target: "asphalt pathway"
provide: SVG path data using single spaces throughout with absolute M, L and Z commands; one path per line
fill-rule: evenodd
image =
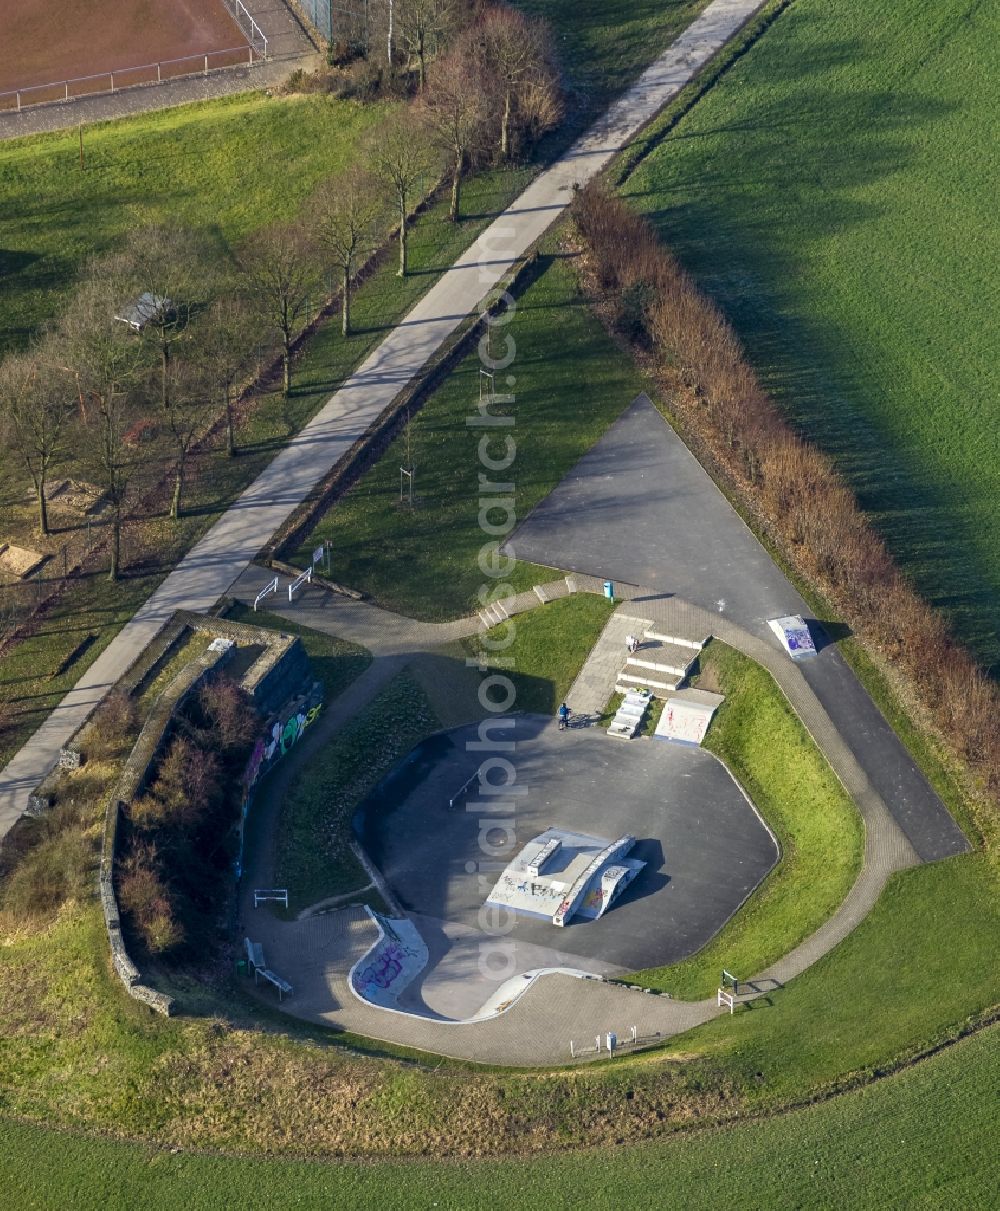
M 176 610 L 206 611 L 228 590 L 268 540 L 320 480 L 331 470 L 514 264 L 564 211 L 576 186 L 586 183 L 666 104 L 755 12 L 762 0 L 715 0 L 588 132 L 521 194 L 455 263 L 207 533 L 132 618 L 0 774 L 0 838 L 26 809 L 29 793 L 56 763 L 60 750 L 111 687 L 155 637 Z
M 512 535 L 511 545 L 520 559 L 653 589 L 695 604 L 714 615 L 714 633 L 724 619 L 777 648 L 766 619 L 792 613 L 809 618 L 811 611 L 704 470 L 645 395 L 641 395 Z M 837 649 L 814 622 L 820 652 L 797 667 L 922 861 L 932 861 L 969 850 L 966 838 Z
M 726 1012 L 713 998 L 691 1003 L 645 995 L 619 985 L 553 972 L 527 985 L 515 1003 L 497 1017 L 450 1022 L 364 1003 L 350 988 L 349 971 L 377 941 L 377 930 L 362 909 L 346 908 L 285 923 L 266 910 L 253 910 L 251 897 L 244 895 L 243 916 L 247 933 L 263 945 L 271 963 L 295 986 L 295 995 L 284 1003 L 285 1012 L 339 1029 L 440 1054 L 482 1062 L 527 1065 L 569 1062 L 569 1040 L 580 1046 L 611 1029 L 624 1039 L 635 1025 L 641 1044 L 669 1038 Z M 696 639 L 712 633 L 767 667 L 858 807 L 866 829 L 863 867 L 844 901 L 822 926 L 767 969 L 742 982 L 738 1001 L 751 1000 L 795 978 L 846 938 L 867 917 L 892 873 L 919 864 L 916 852 L 802 674 L 770 638 L 760 638 L 724 616 L 655 589 L 622 584 L 618 591 L 624 602 L 607 626 L 631 629 L 639 615 L 662 632 Z M 323 744 L 378 693 L 388 680 L 416 656 L 416 640 L 443 640 L 456 632 L 471 633 L 479 620 L 470 618 L 447 624 L 418 624 L 363 602 L 350 602 L 314 588 L 311 593 L 310 626 L 373 647 L 374 664 L 323 713 Z M 416 1009 L 457 1016 L 475 1009 L 458 983 L 478 954 L 478 940 L 467 927 L 454 924 L 442 932 L 440 917 L 417 917 L 441 970 L 434 993 L 415 985 Z M 266 844 L 255 848 L 245 889 L 271 883 L 274 855 Z M 606 964 L 537 947 L 539 966 L 568 962 L 577 970 L 610 972 Z M 613 678 L 598 642 L 581 672 L 577 685 Z M 655 743 L 649 740 L 624 743 L 596 735 L 590 739 L 626 756 Z M 571 578 L 574 591 L 601 592 L 601 580 L 581 575 Z M 256 589 L 258 569 L 243 577 L 237 589 L 244 598 Z M 290 781 L 295 757 L 276 774 Z M 278 612 L 293 617 L 295 607 L 277 606 Z M 273 805 L 280 796 L 272 790 L 265 800 Z M 272 820 L 261 831 L 273 838 Z

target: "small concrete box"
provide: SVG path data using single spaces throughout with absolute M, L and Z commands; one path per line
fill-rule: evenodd
M 536 878 L 540 876 L 548 863 L 561 847 L 561 842 L 559 838 L 553 837 L 540 846 L 534 854 L 526 856 L 525 870 L 529 877 Z

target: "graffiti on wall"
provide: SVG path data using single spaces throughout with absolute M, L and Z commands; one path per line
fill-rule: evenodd
M 322 703 L 318 702 L 293 711 L 285 718 L 277 718 L 265 736 L 258 738 L 243 776 L 244 794 L 239 831 L 239 844 L 235 870 L 237 880 L 242 878 L 246 821 L 253 797 L 253 789 L 263 776 L 295 745 L 305 732 L 315 721 L 322 708 Z
M 283 721 L 279 719 L 274 722 L 269 733 L 257 740 L 245 774 L 245 788 L 249 791 L 280 757 L 286 754 L 316 719 L 323 705 L 317 704 L 308 709 L 296 712 Z

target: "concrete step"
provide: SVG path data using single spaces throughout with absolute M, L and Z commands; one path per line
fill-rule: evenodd
M 666 643 L 662 640 L 646 638 L 635 654 L 629 655 L 627 663 L 634 666 L 670 674 L 680 678 L 685 676 L 698 654 L 690 648 L 675 644 Z
M 571 591 L 566 579 L 560 580 L 534 586 L 535 593 L 543 603 L 568 596 Z
M 708 635 L 700 641 L 678 636 L 673 636 L 650 629 L 645 632 L 645 639 L 654 640 L 664 644 L 688 649 L 696 652 L 702 650 L 709 637 Z
M 645 686 L 653 690 L 671 691 L 677 688 L 677 679 L 666 681 L 623 672 L 618 675 L 617 690 L 624 692 L 633 685 Z

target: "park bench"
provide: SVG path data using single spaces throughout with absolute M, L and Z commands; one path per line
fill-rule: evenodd
M 287 981 L 269 969 L 265 968 L 258 973 L 267 981 L 278 989 L 280 1002 L 284 995 L 290 995 L 293 991 L 292 985 Z
M 255 972 L 266 969 L 266 964 L 264 956 L 262 943 L 257 942 L 253 942 L 247 937 L 245 940 L 245 945 L 249 966 Z

